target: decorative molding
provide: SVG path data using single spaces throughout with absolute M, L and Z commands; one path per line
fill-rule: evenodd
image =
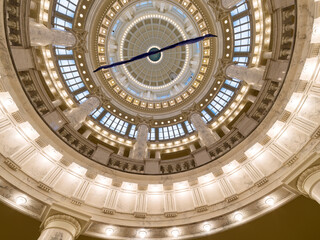
M 113 215 L 114 215 L 116 211 L 115 210 L 115 209 L 106 208 L 102 208 L 102 212 L 106 214 Z
M 222 5 L 222 1 L 220 0 L 209 0 L 208 3 L 208 4 L 212 9 L 214 11 L 218 21 L 220 21 L 229 14 L 229 12 L 233 10 L 233 8 L 226 10 Z
M 267 177 L 265 177 L 263 178 L 254 184 L 258 187 L 260 187 L 267 183 L 269 181 Z
M 83 200 L 72 197 L 71 199 L 71 203 L 78 206 L 80 206 L 85 202 Z
M 237 200 L 239 197 L 236 193 L 235 195 L 231 196 L 227 198 L 226 197 L 226 202 L 229 203 Z
M 75 235 L 77 236 L 81 231 L 81 226 L 79 222 L 74 218 L 70 216 L 66 215 L 53 215 L 45 220 L 44 225 L 45 230 L 49 224 L 56 221 L 62 221 L 67 222 L 67 223 L 72 225 L 75 229 L 76 233 Z
M 12 159 L 6 158 L 4 162 L 8 167 L 15 171 L 20 170 L 21 168 L 21 167 L 11 160 Z
M 320 136 L 320 127 L 318 128 L 317 129 L 313 134 L 312 137 L 314 139 L 318 139 Z
M 135 212 L 133 213 L 134 217 L 139 218 L 146 218 L 147 214 L 148 213 L 142 212 Z
M 164 215 L 165 217 L 170 218 L 176 217 L 178 214 L 177 212 L 165 212 Z
M 290 167 L 291 166 L 298 160 L 298 156 L 297 155 L 293 155 L 295 156 L 292 156 L 289 160 L 285 162 L 286 165 Z
M 297 181 L 297 185 L 296 185 L 299 191 L 303 194 L 309 196 L 309 195 L 304 189 L 304 184 L 308 177 L 313 174 L 320 171 L 320 165 L 319 165 L 309 168 L 302 173 L 299 177 Z
M 207 211 L 209 207 L 207 206 L 209 205 L 204 205 L 202 206 L 196 207 L 195 210 L 200 213 L 201 212 Z
M 49 186 L 44 183 L 40 182 L 39 181 L 38 186 L 39 188 L 47 192 L 50 192 L 52 189 L 53 188 Z
M 75 44 L 71 49 L 73 49 L 75 51 L 83 53 L 87 53 L 88 51 L 87 46 L 86 48 L 87 42 L 87 38 L 88 32 L 82 29 L 72 28 L 73 29 L 67 28 L 66 28 L 69 32 L 73 33 L 76 39 L 76 43 Z

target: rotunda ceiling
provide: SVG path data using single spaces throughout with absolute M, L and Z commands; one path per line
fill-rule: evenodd
M 317 77 L 317 38 L 313 36 L 314 45 L 310 45 L 312 28 L 302 25 L 313 26 L 313 18 L 306 13 L 306 9 L 314 9 L 319 3 L 303 0 L 304 8 L 292 1 L 260 0 L 210 1 L 172 0 L 129 0 L 91 1 L 84 0 L 30 1 L 7 1 L 2 5 L 5 22 L 1 22 L 1 54 L 11 61 L 1 61 L 0 96 L 0 154 L 3 183 L 14 192 L 31 192 L 24 197 L 26 205 L 31 198 L 44 212 L 30 207 L 27 212 L 43 219 L 62 213 L 72 216 L 87 234 L 104 237 L 107 231 L 117 239 L 131 239 L 139 237 L 139 233 L 148 238 L 157 239 L 187 238 L 232 226 L 269 211 L 271 202 L 278 206 L 294 197 L 296 193 L 282 183 L 290 185 L 301 172 L 298 167 L 302 164 L 314 164 L 319 157 L 316 150 L 319 140 L 319 83 Z M 202 42 L 177 48 L 131 63 L 93 73 L 99 66 L 129 59 L 142 53 L 155 51 L 171 44 L 210 33 L 218 35 L 217 39 L 207 39 Z

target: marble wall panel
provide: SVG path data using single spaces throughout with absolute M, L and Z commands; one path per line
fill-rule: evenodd
M 29 143 L 13 128 L 12 128 L 5 131 L 0 134 L 0 150 L 1 154 L 5 156 L 5 157 L 9 157 L 20 149 L 21 149 Z
M 222 191 L 221 193 L 221 189 L 219 186 L 218 182 L 214 182 L 209 184 L 208 184 L 201 187 L 204 197 L 209 206 L 210 205 L 211 205 L 219 202 L 224 200 L 224 197 Z
M 88 191 L 85 202 L 88 204 L 95 206 L 99 208 L 102 208 L 106 199 L 108 191 L 109 190 L 105 187 L 96 185 L 91 185 Z
M 316 123 L 320 124 L 320 95 L 319 97 L 311 95 L 309 96 L 308 96 L 305 102 L 299 112 L 298 115 L 305 118 L 310 120 Z
M 164 195 L 162 194 L 148 194 L 147 199 L 147 212 L 151 214 L 162 214 L 164 211 Z
M 72 174 L 68 172 L 64 172 L 61 176 L 57 182 L 54 187 L 54 190 L 58 192 L 59 193 L 66 195 L 70 197 L 72 196 L 80 185 L 82 181 L 83 180 L 79 177 Z M 66 184 L 67 183 L 69 184 Z
M 282 134 L 278 139 L 276 142 L 278 143 L 293 153 L 294 153 L 304 146 L 304 145 L 309 139 L 308 135 L 301 131 L 300 131 L 294 127 L 290 126 L 282 133 Z
M 128 213 L 133 213 L 135 209 L 136 195 L 135 193 L 126 192 L 122 192 L 121 194 L 120 192 L 119 198 L 117 204 L 117 209 L 121 209 L 121 212 Z
M 194 205 L 192 197 L 192 194 L 190 190 L 185 190 L 187 191 L 180 191 L 175 193 L 176 203 L 177 211 L 180 212 L 191 210 L 193 210 L 195 206 Z
M 239 193 L 251 187 L 254 183 L 244 169 L 241 168 L 228 176 L 228 178 L 233 187 L 237 193 Z
M 252 164 L 257 168 L 266 176 L 268 176 L 278 169 L 281 165 L 282 164 L 280 160 L 275 157 L 269 150 L 267 150 L 257 156 L 252 162 Z
M 36 154 L 28 161 L 23 165 L 23 171 L 30 175 L 31 177 L 32 175 L 35 180 L 39 181 L 51 170 L 56 166 L 53 162 L 49 160 L 41 154 L 37 153 L 39 154 Z

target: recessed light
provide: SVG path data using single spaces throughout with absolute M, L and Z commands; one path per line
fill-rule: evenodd
M 272 206 L 276 203 L 275 202 L 274 198 L 270 197 L 267 197 L 265 201 L 266 204 L 270 206 Z
M 24 197 L 20 196 L 16 198 L 16 204 L 21 205 L 23 205 L 27 203 L 27 199 Z
M 240 212 L 236 213 L 234 216 L 234 219 L 237 221 L 242 221 L 243 220 L 243 216 L 242 213 L 238 213 Z
M 172 236 L 176 238 L 180 235 L 180 234 L 179 230 L 175 229 L 171 231 Z
M 147 232 L 144 230 L 140 230 L 138 233 L 139 237 L 143 239 L 147 236 Z
M 110 227 L 105 230 L 107 231 L 105 231 L 107 236 L 111 236 L 114 232 L 114 229 Z
M 204 231 L 209 232 L 211 229 L 211 225 L 207 223 L 206 222 L 203 226 Z

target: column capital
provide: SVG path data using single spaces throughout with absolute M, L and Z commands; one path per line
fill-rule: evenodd
M 151 123 L 152 119 L 153 118 L 148 117 L 144 117 L 139 115 L 138 114 L 136 118 L 138 123 L 136 124 L 138 129 L 139 127 L 144 125 L 148 127 L 149 130 L 150 126 Z
M 58 214 L 57 215 L 53 215 L 47 218 L 44 223 L 43 227 L 46 229 L 56 228 L 65 230 L 70 233 L 73 237 L 75 237 L 79 235 L 81 231 L 81 226 L 79 222 L 74 218 L 68 215 Z
M 311 196 L 312 186 L 313 188 L 314 184 L 320 181 L 320 165 L 319 165 L 312 167 L 305 170 L 299 177 L 297 183 L 297 187 L 300 192 L 307 195 Z

